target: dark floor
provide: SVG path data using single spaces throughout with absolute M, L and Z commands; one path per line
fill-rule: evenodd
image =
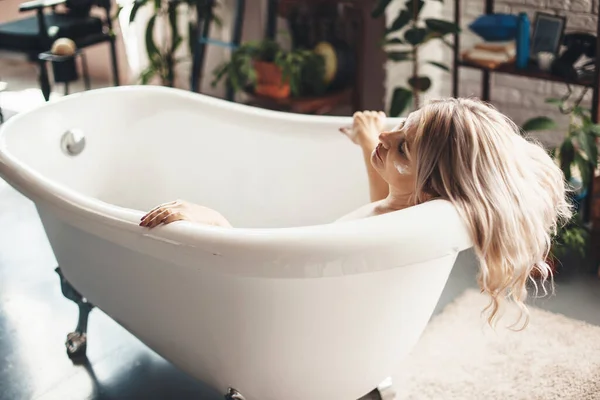
M 77 316 L 76 305 L 62 296 L 57 275 L 54 271 L 55 261 L 33 204 L 0 180 L 0 400 L 40 399 L 45 400 L 120 399 L 179 399 L 210 400 L 223 398 L 221 394 L 209 390 L 180 371 L 150 350 L 100 311 L 94 310 L 89 318 L 88 365 L 74 365 L 65 354 L 64 336 L 74 328 Z M 558 279 L 556 296 L 534 302 L 543 308 L 600 325 L 600 280 L 591 272 L 583 272 L 570 269 L 563 272 Z M 475 268 L 469 252 L 460 256 L 467 261 L 454 270 L 438 305 L 437 312 L 466 288 L 475 286 Z

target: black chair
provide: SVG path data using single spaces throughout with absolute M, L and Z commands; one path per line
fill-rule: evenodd
M 46 62 L 40 54 L 49 51 L 54 41 L 59 38 L 68 38 L 74 41 L 78 49 L 83 49 L 90 46 L 106 42 L 110 43 L 110 52 L 112 60 L 112 71 L 115 85 L 119 86 L 119 80 L 115 42 L 116 38 L 112 28 L 112 24 L 110 12 L 111 6 L 111 0 L 33 0 L 20 5 L 19 12 L 36 11 L 37 15 L 5 23 L 0 24 L 0 50 L 25 54 L 29 61 L 37 63 L 39 67 L 39 77 L 41 89 L 47 102 L 50 96 L 50 85 Z M 90 14 L 93 7 L 99 7 L 105 10 L 105 18 L 96 17 Z M 64 5 L 64 11 L 57 11 L 58 5 Z

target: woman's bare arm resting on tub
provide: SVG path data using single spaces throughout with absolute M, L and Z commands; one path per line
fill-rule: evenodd
M 228 220 L 218 212 L 210 208 L 195 204 L 182 200 L 177 200 L 172 202 L 163 204 L 156 207 L 146 214 L 141 220 L 140 225 L 144 227 L 153 228 L 161 224 L 168 224 L 177 221 L 183 220 L 201 224 L 225 227 L 232 227 Z
M 385 120 L 384 112 L 366 111 L 355 113 L 353 120 L 353 126 L 340 128 L 341 132 L 348 136 L 353 142 L 361 147 L 369 181 L 369 189 L 372 202 L 337 221 L 367 217 L 373 214 L 373 210 L 377 203 L 387 197 L 389 193 L 389 185 L 371 165 L 371 155 L 378 143 L 378 136 L 383 129 L 383 124 Z M 159 205 L 147 213 L 140 222 L 140 226 L 152 228 L 162 224 L 164 225 L 183 220 L 201 224 L 225 227 L 232 226 L 223 215 L 213 209 L 181 200 L 171 202 Z

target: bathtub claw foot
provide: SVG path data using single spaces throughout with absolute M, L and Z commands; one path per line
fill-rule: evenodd
M 396 392 L 394 389 L 393 383 L 391 378 L 388 378 L 382 382 L 377 388 L 378 393 L 381 400 L 395 400 L 396 398 Z
M 72 332 L 67 335 L 67 339 L 65 345 L 67 349 L 67 353 L 70 358 L 80 358 L 86 356 L 87 342 L 87 335 L 84 333 Z
M 61 272 L 60 268 L 56 268 L 56 271 L 60 278 L 61 290 L 64 296 L 78 305 L 79 311 L 78 322 L 74 332 L 68 334 L 65 344 L 68 356 L 72 359 L 82 358 L 86 358 L 87 342 L 87 329 L 89 314 L 95 306 L 90 303 L 70 285 Z
M 227 394 L 225 395 L 225 399 L 228 400 L 245 400 L 245 399 L 236 389 L 230 388 L 229 387 Z

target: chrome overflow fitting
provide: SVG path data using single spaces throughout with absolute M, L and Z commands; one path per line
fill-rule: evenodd
M 85 137 L 82 130 L 74 128 L 68 130 L 62 135 L 61 140 L 61 148 L 64 153 L 68 155 L 73 156 L 80 154 L 83 150 L 86 142 Z

